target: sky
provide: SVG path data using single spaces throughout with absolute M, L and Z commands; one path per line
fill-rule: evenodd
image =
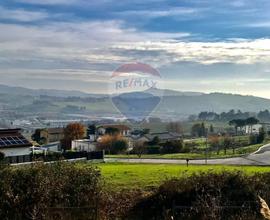
M 251 95 L 270 98 L 270 0 L 236 0 L 232 1 L 216 0 L 72 0 L 1 0 L 0 5 L 0 84 L 33 88 L 79 90 L 91 93 L 105 93 L 107 89 L 107 84 L 113 71 L 123 64 L 135 62 L 147 63 L 155 68 L 161 73 L 165 88 L 183 91 L 220 92 Z

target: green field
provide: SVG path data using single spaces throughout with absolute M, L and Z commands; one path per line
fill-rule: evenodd
M 204 159 L 207 155 L 207 158 L 223 158 L 234 157 L 243 156 L 250 153 L 254 152 L 260 148 L 263 144 L 255 144 L 257 145 L 252 145 L 245 147 L 236 148 L 234 154 L 232 149 L 228 149 L 225 155 L 224 150 L 220 150 L 219 155 L 215 152 L 207 152 L 207 154 L 203 153 L 185 153 L 165 154 L 145 154 L 141 156 L 141 158 L 148 159 L 187 159 L 185 158 L 194 159 Z M 127 154 L 124 154 L 120 155 L 106 155 L 107 158 L 139 158 L 136 154 L 132 154 L 128 155 Z
M 100 164 L 97 166 L 101 169 L 101 173 L 105 184 L 109 189 L 113 190 L 130 189 L 134 189 L 151 190 L 159 186 L 163 181 L 176 177 L 184 176 L 188 176 L 195 173 L 204 172 L 216 172 L 229 171 L 233 172 L 238 171 L 242 171 L 249 175 L 253 174 L 257 172 L 270 172 L 270 167 L 243 166 L 233 166 L 211 165 L 191 165 L 187 168 L 185 165 L 165 164 L 137 164 L 115 163 L 106 163 L 104 164 Z

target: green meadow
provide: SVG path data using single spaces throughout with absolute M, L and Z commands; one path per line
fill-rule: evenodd
M 209 172 L 220 172 L 224 171 L 235 172 L 241 171 L 248 175 L 252 175 L 256 173 L 270 172 L 270 167 L 248 166 L 233 166 L 211 165 L 190 165 L 188 168 L 186 165 L 166 164 L 147 164 L 113 163 L 105 163 L 96 165 L 101 169 L 101 174 L 103 178 L 105 186 L 112 190 L 135 189 L 140 189 L 148 191 L 154 189 L 160 185 L 165 181 L 174 178 L 185 176 L 187 177 L 193 174 L 201 174 Z M 88 166 L 86 163 L 82 166 Z

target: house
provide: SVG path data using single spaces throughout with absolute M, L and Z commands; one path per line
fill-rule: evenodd
M 64 128 L 49 128 L 45 129 L 42 129 L 40 132 L 40 139 L 44 139 L 46 144 L 49 143 L 57 142 L 64 138 Z
M 166 132 L 153 133 L 147 134 L 144 135 L 145 138 L 149 140 L 147 141 L 151 141 L 156 137 L 158 137 L 160 143 L 165 143 L 169 141 L 174 141 L 183 139 L 181 138 L 183 137 L 179 134 L 174 132 L 170 132 L 166 131 Z
M 56 141 L 58 142 L 47 143 L 49 144 L 42 145 L 42 148 L 46 150 L 46 151 L 57 152 L 61 151 L 61 146 L 60 141 Z
M 244 127 L 244 130 L 246 134 L 258 134 L 261 128 L 265 128 L 263 129 L 267 132 L 268 131 L 270 131 L 270 123 L 260 123 L 250 126 L 248 126 L 248 125 Z
M 82 139 L 80 140 L 73 140 L 72 143 L 71 149 L 75 151 L 86 151 L 88 152 L 97 151 L 97 142 L 94 142 L 89 139 Z
M 122 136 L 129 136 L 131 131 L 130 127 L 126 126 L 127 125 L 113 124 L 108 124 L 106 125 L 102 125 L 97 128 L 97 133 L 101 135 L 103 135 L 107 132 L 105 131 L 110 128 L 117 129 Z
M 30 154 L 30 147 L 32 147 L 32 145 L 21 133 L 21 129 L 0 129 L 0 151 L 4 153 L 6 157 L 9 156 L 13 156 L 26 155 Z
M 174 132 L 167 132 L 168 131 L 164 132 L 152 133 L 142 135 L 140 136 L 136 135 L 132 135 L 128 137 L 128 140 L 129 148 L 133 148 L 135 145 L 135 144 L 139 142 L 144 143 L 152 141 L 155 137 L 158 137 L 159 141 L 160 144 L 165 143 L 168 141 L 172 141 L 181 140 L 182 138 L 183 137 L 179 134 Z
M 127 137 L 127 139 L 129 150 L 131 150 L 135 147 L 136 143 L 144 143 L 149 142 L 149 139 L 144 136 L 136 136 L 132 135 L 132 136 Z

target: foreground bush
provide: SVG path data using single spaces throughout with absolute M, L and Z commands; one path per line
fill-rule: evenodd
M 60 214 L 66 214 L 63 207 L 84 207 L 94 212 L 99 195 L 99 181 L 100 175 L 99 171 L 91 167 L 78 168 L 75 164 L 65 163 L 56 163 L 51 165 L 38 164 L 16 168 L 12 167 L 3 167 L 0 171 L 0 219 L 49 219 L 49 217 L 57 207 L 59 209 Z M 89 214 L 89 218 L 82 218 L 85 219 L 91 219 Z
M 262 219 L 260 212 L 260 205 L 258 199 L 258 195 L 261 195 L 265 198 L 270 198 L 270 173 L 262 174 L 256 174 L 253 176 L 248 176 L 239 172 L 235 173 L 224 172 L 220 174 L 208 173 L 202 173 L 189 177 L 185 177 L 168 181 L 161 186 L 155 194 L 141 201 L 133 207 L 127 216 L 127 219 L 145 219 L 149 220 L 153 219 L 157 220 L 170 219 L 182 219 L 189 220 L 193 219 L 200 220 L 200 219 L 211 220 L 221 219 L 228 220 L 243 219 L 247 220 Z

